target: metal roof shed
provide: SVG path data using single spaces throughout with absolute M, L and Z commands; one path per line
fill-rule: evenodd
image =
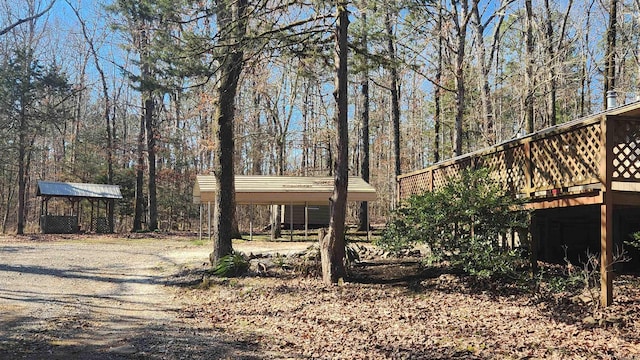
M 329 199 L 333 193 L 334 183 L 334 177 L 271 176 L 258 175 L 254 176 L 242 175 L 235 175 L 235 188 L 236 204 L 241 205 L 305 205 L 305 209 L 309 205 L 324 205 L 329 204 Z M 193 200 L 195 204 L 209 204 L 215 201 L 216 193 L 216 180 L 214 175 L 198 175 L 193 190 Z M 377 196 L 376 189 L 359 177 L 349 177 L 347 202 L 375 201 Z M 209 210 L 209 219 L 211 214 Z
M 118 185 L 97 184 L 62 182 L 44 181 L 38 181 L 37 195 L 43 198 L 41 206 L 40 226 L 43 233 L 72 233 L 79 232 L 80 228 L 79 224 L 81 216 L 81 208 L 79 205 L 82 200 L 86 199 L 91 203 L 90 226 L 90 230 L 98 232 L 113 232 L 114 225 L 113 216 L 114 203 L 116 199 L 122 199 L 120 188 Z M 49 213 L 49 201 L 53 198 L 60 198 L 67 199 L 71 204 L 70 215 L 53 215 Z M 100 204 L 104 202 L 104 212 L 105 216 L 100 216 Z

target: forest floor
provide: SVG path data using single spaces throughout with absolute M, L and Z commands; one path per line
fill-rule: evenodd
M 316 276 L 295 276 L 293 267 L 287 265 L 293 254 L 305 250 L 310 243 L 279 242 L 275 243 L 240 241 L 233 247 L 246 253 L 271 253 L 255 260 L 267 264 L 266 270 L 246 277 L 224 279 L 208 276 L 208 245 L 187 237 L 165 236 L 100 237 L 96 236 L 33 236 L 29 237 L 0 237 L 0 359 L 340 359 L 640 359 L 640 278 L 628 274 L 615 279 L 615 304 L 601 311 L 585 300 L 566 294 L 481 283 L 443 269 L 421 267 L 417 258 L 385 259 L 373 254 L 352 268 L 350 278 L 341 286 L 325 286 Z

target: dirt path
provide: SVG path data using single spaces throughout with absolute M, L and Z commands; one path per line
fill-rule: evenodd
M 204 266 L 203 259 L 207 259 L 208 247 L 174 239 L 136 240 L 94 239 L 85 238 L 65 241 L 40 242 L 0 239 L 0 359 L 168 359 L 255 358 L 259 357 L 239 342 L 211 328 L 205 328 L 180 316 L 179 310 L 182 306 L 175 297 L 175 289 L 166 286 L 167 277 L 186 267 Z M 241 249 L 250 249 L 251 243 L 236 246 Z

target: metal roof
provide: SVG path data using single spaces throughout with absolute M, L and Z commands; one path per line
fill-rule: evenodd
M 329 198 L 333 193 L 334 177 L 268 176 L 257 176 L 235 175 L 236 204 L 288 204 L 300 204 L 317 205 L 328 204 Z M 198 175 L 193 190 L 193 201 L 197 204 L 215 201 L 216 187 L 216 180 L 214 175 Z M 349 177 L 347 201 L 375 201 L 377 196 L 375 189 L 360 177 Z
M 38 181 L 38 187 L 37 196 L 62 197 L 76 197 L 87 198 L 110 199 L 122 199 L 119 185 L 95 184 L 62 182 Z

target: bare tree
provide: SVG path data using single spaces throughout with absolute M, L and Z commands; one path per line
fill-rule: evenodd
M 56 0 L 52 0 L 43 10 L 37 13 L 31 15 L 24 18 L 19 19 L 8 26 L 4 28 L 0 29 L 0 36 L 4 35 L 15 28 L 23 24 L 31 22 L 39 18 L 47 13 L 53 6 Z
M 391 11 L 396 11 L 394 1 L 387 1 L 385 4 L 385 17 L 384 21 L 386 34 L 387 47 L 390 76 L 391 110 L 393 129 L 393 144 L 394 150 L 395 172 L 396 176 L 401 174 L 401 164 L 400 121 L 400 90 L 398 68 L 398 62 L 396 54 L 396 50 L 394 30 Z
M 94 65 L 99 75 L 102 87 L 102 91 L 104 99 L 103 118 L 105 123 L 105 127 L 107 143 L 107 184 L 113 184 L 114 179 L 114 162 L 113 139 L 113 132 L 112 128 L 114 120 L 111 113 L 111 101 L 109 92 L 109 88 L 104 70 L 99 60 L 98 52 L 93 38 L 89 35 L 86 23 L 76 8 L 67 0 L 67 4 L 71 7 L 81 25 L 83 36 L 89 48 L 94 61 Z M 114 229 L 113 219 L 114 217 L 114 206 L 109 206 L 108 211 L 109 230 L 113 233 Z
M 367 8 L 368 2 L 365 0 L 362 4 L 361 16 L 362 26 L 360 37 L 361 45 L 361 52 L 363 53 L 362 62 L 363 60 L 360 86 L 360 90 L 362 98 L 362 107 L 360 115 L 361 123 L 360 145 L 361 149 L 360 169 L 362 179 L 368 183 L 370 180 L 370 143 L 369 120 L 370 115 L 369 72 L 368 49 Z M 361 202 L 358 214 L 359 231 L 369 231 L 369 221 L 368 206 L 367 202 Z
M 505 9 L 513 0 L 502 0 L 500 5 L 487 19 L 483 21 L 479 8 L 479 0 L 473 0 L 472 10 L 473 18 L 473 24 L 475 28 L 476 38 L 476 47 L 478 54 L 478 62 L 481 79 L 480 94 L 482 106 L 483 118 L 483 125 L 484 145 L 492 145 L 496 143 L 496 133 L 494 127 L 494 119 L 496 118 L 493 105 L 493 101 L 491 93 L 490 78 L 491 67 L 492 61 L 498 48 L 497 44 L 505 15 Z M 497 23 L 493 25 L 493 34 L 488 58 L 485 47 L 484 35 L 485 31 L 497 17 Z
M 465 79 L 467 28 L 472 15 L 468 0 L 451 0 L 453 26 L 455 33 L 455 42 L 454 49 L 455 55 L 454 72 L 456 93 L 455 102 L 456 110 L 453 139 L 453 151 L 455 156 L 462 155 L 463 123 L 465 106 L 466 88 Z
M 534 133 L 534 83 L 533 74 L 534 64 L 533 53 L 534 49 L 533 32 L 533 17 L 532 0 L 525 0 L 526 16 L 526 44 L 525 61 L 526 65 L 525 80 L 526 91 L 525 102 L 525 115 L 528 133 Z
M 565 33 L 570 12 L 573 4 L 573 0 L 567 2 L 562 24 L 557 39 L 554 35 L 553 24 L 553 18 L 549 0 L 545 0 L 544 3 L 546 14 L 545 28 L 546 46 L 546 57 L 550 64 L 547 66 L 548 84 L 547 115 L 549 119 L 549 125 L 552 126 L 556 125 L 557 121 L 556 109 L 557 105 L 557 78 L 558 54 L 562 48 L 563 41 L 565 37 Z
M 323 280 L 326 284 L 337 284 L 345 275 L 345 238 L 344 238 L 348 181 L 348 121 L 347 79 L 348 39 L 347 34 L 349 22 L 348 18 L 347 1 L 343 0 L 336 0 L 335 56 L 335 67 L 336 71 L 334 95 L 336 106 L 335 124 L 338 132 L 337 147 L 337 157 L 335 165 L 334 190 L 330 199 L 331 213 L 329 228 L 328 232 L 320 243 Z

